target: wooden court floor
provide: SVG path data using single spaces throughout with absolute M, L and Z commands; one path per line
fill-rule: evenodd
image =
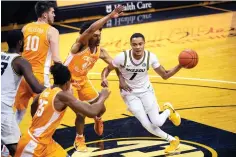
M 227 157 L 236 155 L 236 46 L 236 34 L 235 13 L 231 12 L 227 13 L 203 16 L 140 24 L 104 29 L 102 32 L 102 40 L 101 44 L 110 54 L 113 57 L 123 50 L 130 48 L 129 41 L 130 36 L 136 32 L 143 33 L 146 38 L 146 49 L 156 54 L 161 64 L 167 69 L 174 67 L 178 62 L 178 54 L 183 50 L 188 48 L 193 49 L 199 54 L 199 63 L 194 69 L 183 69 L 174 76 L 168 80 L 163 80 L 151 69 L 149 72 L 158 102 L 161 108 L 164 102 L 171 102 L 178 111 L 183 119 L 180 127 L 174 127 L 169 121 L 161 128 L 165 131 L 173 135 L 179 136 L 182 142 L 179 153 L 172 156 L 191 156 L 195 157 L 206 156 L 218 156 Z M 74 152 L 73 143 L 75 133 L 74 124 L 75 115 L 69 108 L 63 119 L 62 124 L 56 133 L 55 138 L 67 151 L 75 157 L 80 156 L 123 156 L 127 157 L 140 156 L 144 157 L 161 156 L 165 156 L 162 151 L 167 144 L 166 142 L 153 136 L 143 129 L 140 124 L 126 109 L 126 107 L 119 93 L 117 78 L 113 72 L 109 79 L 109 88 L 112 92 L 106 104 L 107 110 L 103 117 L 105 124 L 105 129 L 103 137 L 97 137 L 93 130 L 93 120 L 86 118 L 86 124 L 85 133 L 89 148 L 89 153 L 82 153 Z M 78 32 L 60 35 L 60 53 L 62 58 L 65 59 L 71 46 L 78 35 Z M 106 65 L 103 61 L 99 60 L 91 71 L 89 77 L 97 90 L 101 89 L 100 73 Z M 29 110 L 20 126 L 22 132 L 25 132 L 31 121 Z

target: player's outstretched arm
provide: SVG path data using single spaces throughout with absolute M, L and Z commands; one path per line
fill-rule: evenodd
M 98 101 L 92 104 L 91 105 L 86 102 L 83 102 L 78 100 L 70 93 L 66 92 L 62 92 L 58 93 L 57 97 L 60 101 L 61 102 L 65 104 L 65 105 L 70 107 L 76 114 L 82 114 L 88 117 L 93 118 L 99 114 L 101 110 L 104 106 L 104 104 L 105 100 L 109 97 L 110 93 L 111 92 L 107 90 L 109 89 L 102 89 L 101 94 L 100 92 L 100 96 L 98 100 Z
M 173 68 L 170 70 L 165 70 L 163 66 L 160 65 L 160 66 L 154 69 L 156 73 L 160 75 L 162 78 L 166 80 L 167 79 L 171 77 L 177 73 L 182 67 L 181 65 L 178 65 Z
M 112 60 L 114 60 L 112 58 L 104 48 L 101 48 L 100 57 L 101 59 L 109 65 L 112 64 Z M 115 68 L 116 74 L 118 76 L 119 80 L 124 81 L 124 79 L 120 72 L 118 68 Z
M 117 18 L 118 17 L 122 14 L 123 8 L 123 6 L 119 6 L 115 8 L 111 13 L 104 17 L 98 20 L 91 25 L 88 29 L 84 31 L 81 35 L 76 41 L 76 43 L 72 46 L 71 51 L 71 53 L 78 53 L 82 46 L 87 45 L 88 43 L 88 41 L 96 31 L 103 27 L 104 24 L 109 20 L 113 18 Z
M 108 65 L 108 66 L 104 68 L 101 74 L 101 80 L 102 78 L 101 86 L 104 87 L 108 87 L 108 83 L 107 78 L 110 72 L 116 68 L 111 64 Z
M 19 57 L 15 59 L 13 63 L 13 67 L 16 72 L 21 75 L 23 75 L 26 81 L 29 85 L 34 93 L 38 93 L 37 94 L 42 92 L 45 88 L 43 85 L 39 84 L 38 80 L 35 77 L 32 71 L 32 68 L 30 63 L 26 60 L 21 57 Z

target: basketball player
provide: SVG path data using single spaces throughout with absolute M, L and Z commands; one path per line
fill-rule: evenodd
M 24 35 L 24 48 L 23 57 L 30 62 L 32 66 L 34 74 L 40 83 L 46 87 L 50 87 L 49 78 L 49 70 L 52 60 L 55 62 L 61 62 L 59 55 L 59 31 L 50 25 L 53 24 L 55 15 L 54 11 L 54 7 L 52 3 L 47 1 L 38 1 L 35 6 L 35 11 L 38 18 L 36 22 L 29 23 L 22 28 L 22 31 Z M 25 113 L 30 98 L 36 96 L 29 87 L 23 78 L 20 84 L 17 94 L 15 104 L 17 111 L 17 122 L 20 123 Z
M 165 111 L 161 114 L 159 114 L 159 107 L 156 100 L 154 90 L 149 80 L 148 73 L 149 67 L 152 66 L 156 73 L 160 75 L 163 79 L 167 79 L 177 73 L 181 68 L 180 64 L 170 70 L 165 70 L 163 66 L 161 66 L 156 56 L 148 51 L 144 50 L 145 44 L 145 39 L 143 35 L 139 33 L 135 33 L 130 37 L 131 50 L 127 50 L 117 55 L 112 62 L 112 64 L 105 68 L 102 73 L 102 87 L 108 87 L 107 77 L 111 70 L 112 70 L 116 67 L 118 68 L 125 80 L 127 84 L 126 86 L 122 87 L 125 90 L 121 90 L 121 95 L 129 110 L 141 123 L 146 130 L 155 135 L 167 140 L 171 144 L 165 150 L 166 153 L 170 153 L 175 151 L 178 147 L 180 142 L 178 137 L 173 137 L 160 129 L 160 128 L 165 122 L 168 117 L 176 126 L 180 125 L 181 121 L 179 114 L 174 110 L 173 106 L 169 103 L 164 104 Z
M 8 33 L 7 42 L 9 48 L 7 52 L 1 52 L 1 143 L 7 147 L 9 151 L 11 156 L 14 156 L 17 144 L 20 138 L 20 132 L 15 116 L 12 106 L 14 103 L 17 90 L 23 75 L 33 92 L 38 93 L 42 92 L 45 86 L 41 86 L 33 74 L 31 66 L 29 62 L 24 59 L 20 56 L 20 52 L 22 52 L 23 46 L 23 35 L 21 31 L 14 30 Z
M 32 123 L 28 130 L 21 138 L 18 145 L 15 157 L 24 157 L 28 156 L 41 157 L 66 157 L 67 155 L 66 151 L 56 142 L 54 141 L 52 137 L 56 129 L 59 125 L 65 113 L 67 106 L 71 108 L 76 114 L 81 114 L 85 115 L 89 117 L 93 117 L 97 115 L 104 106 L 104 102 L 108 97 L 110 93 L 107 89 L 103 89 L 97 102 L 90 105 L 88 103 L 77 100 L 72 94 L 71 89 L 71 76 L 70 72 L 67 67 L 60 63 L 55 63 L 50 70 L 53 76 L 54 81 L 54 85 L 46 89 L 39 95 L 35 98 L 31 106 L 32 106 L 31 114 L 33 115 Z
M 93 23 L 85 23 L 81 28 L 80 32 L 81 36 L 77 38 L 76 42 L 72 46 L 70 55 L 66 58 L 65 64 L 69 69 L 72 75 L 72 85 L 76 90 L 78 94 L 79 100 L 86 101 L 90 103 L 96 102 L 99 98 L 99 94 L 88 79 L 87 75 L 89 71 L 100 57 L 103 60 L 108 64 L 111 64 L 112 58 L 108 55 L 107 51 L 99 46 L 101 38 L 101 33 L 102 27 L 106 22 L 112 18 L 118 17 L 121 13 L 123 9 L 123 6 L 118 6 L 108 15 Z M 75 122 L 77 134 L 75 139 L 74 146 L 77 151 L 87 151 L 87 148 L 85 144 L 85 137 L 83 136 L 85 120 L 85 116 L 78 114 Z M 94 128 L 95 132 L 99 135 L 103 135 L 103 123 L 101 117 L 105 111 L 104 107 L 103 110 L 94 118 L 95 122 Z

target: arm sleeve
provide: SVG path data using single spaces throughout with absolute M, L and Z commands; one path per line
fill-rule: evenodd
M 112 61 L 113 66 L 117 68 L 119 68 L 119 67 L 124 65 L 125 55 L 124 57 L 124 52 L 122 52 L 116 56 Z
M 150 63 L 153 69 L 155 69 L 159 67 L 160 65 L 159 60 L 158 60 L 156 55 L 152 53 L 150 53 Z

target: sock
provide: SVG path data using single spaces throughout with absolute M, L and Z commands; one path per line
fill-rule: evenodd
M 172 112 L 168 109 L 166 109 L 163 113 L 167 116 L 169 117 L 171 113 Z
M 103 118 L 99 117 L 96 116 L 95 119 L 97 120 L 101 120 Z
M 174 140 L 176 139 L 172 136 L 168 134 L 167 133 L 167 138 L 165 139 L 169 142 L 171 142 L 173 140 Z
M 79 135 L 77 132 L 76 136 L 79 137 L 83 137 L 83 133 L 82 135 Z

